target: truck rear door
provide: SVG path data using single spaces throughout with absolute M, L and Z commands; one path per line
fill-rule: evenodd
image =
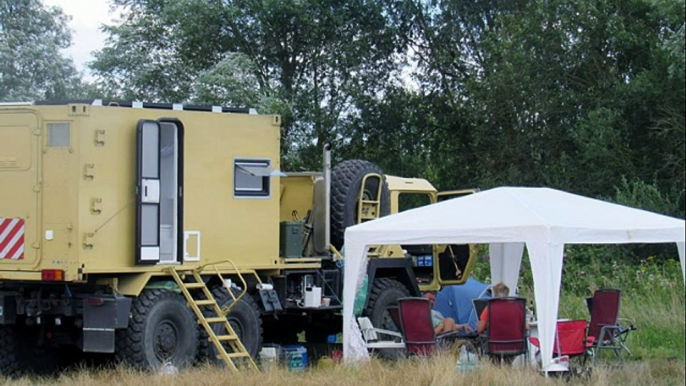
M 463 189 L 459 190 L 455 190 L 438 192 L 436 196 L 437 196 L 437 202 L 440 202 L 454 198 L 456 198 L 472 194 L 478 192 L 478 189 Z
M 434 255 L 436 256 L 438 273 L 438 282 L 441 286 L 450 285 L 463 284 L 468 278 L 474 262 L 472 261 L 474 254 L 471 247 L 465 244 L 454 245 L 435 245 Z M 437 202 L 439 202 L 472 194 L 479 190 L 473 189 L 463 189 L 461 190 L 444 191 L 437 193 Z
M 177 119 L 162 119 L 157 121 L 147 120 L 139 121 L 137 129 L 137 176 L 136 243 L 136 264 L 172 264 L 183 261 L 183 238 L 183 124 Z
M 13 270 L 35 266 L 40 258 L 39 246 L 41 221 L 39 208 L 40 202 L 39 154 L 40 144 L 40 120 L 37 114 L 29 109 L 18 109 L 0 110 L 0 193 L 0 262 L 0 270 Z

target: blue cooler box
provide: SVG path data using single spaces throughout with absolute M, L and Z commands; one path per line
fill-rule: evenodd
M 292 371 L 304 371 L 307 366 L 307 351 L 305 347 L 301 345 L 282 345 L 283 363 Z

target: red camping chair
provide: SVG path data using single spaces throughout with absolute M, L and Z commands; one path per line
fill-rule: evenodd
M 556 339 L 553 348 L 553 355 L 556 357 L 566 356 L 570 358 L 583 356 L 583 365 L 585 365 L 587 354 L 586 332 L 587 324 L 585 320 L 574 320 L 572 321 L 561 321 L 557 322 L 556 335 Z M 538 338 L 533 337 L 529 339 L 535 347 L 540 348 L 540 343 Z
M 626 345 L 626 339 L 629 332 L 636 329 L 629 320 L 629 327 L 619 324 L 620 320 L 626 321 L 628 319 L 620 319 L 619 315 L 621 299 L 621 291 L 614 289 L 604 289 L 595 291 L 593 298 L 587 302 L 589 306 L 590 318 L 588 329 L 588 343 L 592 348 L 594 359 L 594 363 L 597 363 L 600 350 L 607 349 L 613 350 L 620 363 L 624 363 L 621 354 L 621 349 L 626 349 L 631 355 L 631 352 Z
M 484 352 L 491 357 L 503 359 L 506 358 L 513 358 L 524 353 L 526 357 L 528 352 L 526 322 L 526 299 L 510 297 L 496 298 L 490 299 L 487 310 L 488 314 L 487 324 L 487 328 L 484 340 Z
M 400 298 L 398 301 L 399 318 L 406 347 L 408 353 L 420 356 L 431 356 L 436 349 L 437 345 L 449 338 L 458 336 L 458 332 L 450 332 L 436 336 L 433 325 L 431 315 L 431 306 L 429 300 L 424 298 Z

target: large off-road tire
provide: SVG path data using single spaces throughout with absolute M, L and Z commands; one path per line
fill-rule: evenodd
M 229 323 L 249 354 L 255 359 L 262 347 L 262 323 L 258 306 L 254 299 L 249 295 L 245 294 L 231 309 L 227 316 Z M 226 365 L 223 361 L 217 358 L 218 353 L 216 347 L 208 339 L 207 333 L 203 329 L 200 331 L 199 350 L 199 359 L 208 361 L 221 366 Z M 213 289 L 212 294 L 221 309 L 233 303 L 233 299 L 229 294 L 225 287 L 221 286 Z M 224 325 L 216 322 L 212 327 L 216 335 L 226 335 L 226 331 Z M 205 316 L 217 316 L 206 307 Z M 227 352 L 233 352 L 226 343 L 224 346 Z M 236 297 L 240 295 L 240 291 L 236 290 L 232 290 Z
M 389 278 L 379 278 L 374 280 L 373 284 L 364 313 L 371 321 L 373 326 L 379 328 L 394 331 L 399 331 L 399 326 L 396 326 L 388 310 L 390 308 L 398 306 L 398 299 L 404 297 L 410 296 L 410 292 L 404 285 L 397 281 Z M 405 354 L 401 350 L 393 349 L 379 350 L 379 355 L 384 358 L 395 359 Z
M 9 325 L 4 326 L 0 326 L 0 375 L 11 377 L 16 377 L 21 376 L 26 368 L 25 358 L 21 355 L 20 350 L 19 338 L 16 333 L 15 326 Z
M 164 364 L 170 364 L 178 368 L 183 368 L 193 365 L 197 356 L 198 340 L 197 320 L 181 294 L 169 290 L 153 289 L 144 290 L 132 303 L 128 329 L 117 331 L 116 352 L 116 359 L 138 368 L 149 369 L 158 369 Z
M 382 170 L 376 165 L 370 162 L 361 160 L 348 160 L 338 164 L 333 168 L 331 178 L 331 225 L 330 230 L 331 244 L 340 249 L 344 242 L 344 233 L 346 228 L 357 223 L 357 206 L 362 179 L 366 174 L 373 173 L 383 175 Z M 379 216 L 384 216 L 390 213 L 390 204 L 388 188 L 386 182 L 382 178 L 382 190 Z M 376 199 L 374 195 L 378 188 L 376 179 L 367 179 L 369 186 L 365 188 L 364 192 L 369 194 L 367 199 Z
M 22 355 L 21 345 L 19 342 L 20 338 L 17 333 L 15 326 L 9 325 L 4 326 L 0 326 L 0 375 L 11 377 L 17 377 L 22 375 L 28 368 L 27 358 Z
M 50 347 L 38 347 L 37 343 L 39 331 L 39 329 L 26 326 L 14 325 L 0 326 L 0 376 L 17 377 L 27 374 L 44 375 L 48 375 L 59 369 L 62 364 L 60 360 L 59 349 Z

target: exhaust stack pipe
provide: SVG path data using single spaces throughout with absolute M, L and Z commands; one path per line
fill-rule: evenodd
M 324 171 L 325 193 L 325 246 L 328 252 L 329 251 L 330 241 L 330 204 L 331 182 L 331 146 L 328 142 L 323 147 L 323 163 Z

